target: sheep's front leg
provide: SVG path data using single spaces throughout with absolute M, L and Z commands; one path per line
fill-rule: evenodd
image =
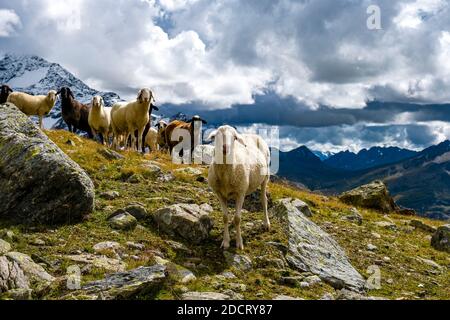
M 42 131 L 43 127 L 43 116 L 41 115 L 39 115 L 39 127 Z
M 239 196 L 236 200 L 236 212 L 234 217 L 234 221 L 236 232 L 236 248 L 244 251 L 244 247 L 241 232 L 241 224 L 240 226 L 241 220 L 241 212 L 245 197 L 242 195 L 243 196 Z
M 219 195 L 220 196 L 218 196 L 222 211 L 223 215 L 224 230 L 223 235 L 223 241 L 221 247 L 223 247 L 226 251 L 230 246 L 229 223 L 228 208 L 228 207 L 226 199 Z
M 265 216 L 264 227 L 267 229 L 265 230 L 270 230 L 270 224 L 268 212 L 267 193 L 268 177 L 263 183 L 261 187 L 261 200 L 263 209 Z
M 140 129 L 139 131 L 138 129 L 138 134 L 137 141 L 138 139 L 137 146 L 137 151 L 143 150 L 142 142 L 143 144 L 143 142 L 142 138 L 144 129 Z M 145 148 L 143 152 L 144 154 L 145 152 Z

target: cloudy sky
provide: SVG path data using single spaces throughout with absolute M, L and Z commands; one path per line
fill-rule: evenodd
M 394 145 L 419 149 L 450 138 L 450 105 L 441 105 L 450 102 L 450 0 L 442 0 L 146 0 L 0 0 L 0 51 L 39 55 L 50 61 L 59 63 L 95 89 L 115 91 L 124 97 L 133 97 L 138 87 L 150 86 L 167 114 L 177 111 L 202 114 L 211 124 L 231 123 L 248 132 L 267 125 L 279 127 L 283 149 L 289 149 L 304 143 L 313 149 L 336 151 L 346 149 L 357 150 L 375 145 Z M 381 15 L 381 30 L 368 29 L 368 9 L 372 5 L 379 6 Z M 366 103 L 374 100 L 388 103 Z

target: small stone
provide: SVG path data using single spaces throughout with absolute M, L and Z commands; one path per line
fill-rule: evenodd
M 384 258 L 383 256 L 383 261 L 387 263 L 391 261 L 391 258 L 390 258 L 386 256 Z
M 440 226 L 433 235 L 431 241 L 431 245 L 437 250 L 448 252 L 450 253 L 450 224 Z
M 46 244 L 44 240 L 37 238 L 33 239 L 30 242 L 31 245 L 38 246 L 45 246 Z
M 419 260 L 417 261 L 427 264 L 429 266 L 433 267 L 433 268 L 441 270 L 442 268 L 442 266 L 438 264 L 434 261 L 428 259 L 424 259 L 424 258 L 419 257 L 415 259 Z
M 373 232 L 372 231 L 371 236 L 376 239 L 381 239 L 381 235 L 379 233 Z
M 420 288 L 424 288 L 425 287 L 424 284 L 419 284 L 418 287 Z
M 176 178 L 172 175 L 174 174 L 168 173 L 162 173 L 158 176 L 157 180 L 158 182 L 162 182 L 164 183 L 173 181 Z
M 397 230 L 397 225 L 396 227 L 395 223 L 390 222 L 386 221 L 378 221 L 380 222 L 375 222 L 375 225 L 382 228 L 394 231 Z
M 345 216 L 344 218 L 350 221 L 356 222 L 359 225 L 361 225 L 363 221 L 363 217 L 362 216 L 356 208 L 351 208 L 350 210 L 350 214 Z
M 367 249 L 370 251 L 375 251 L 379 248 L 378 247 L 374 245 L 369 243 L 367 246 Z
M 108 160 L 120 160 L 125 158 L 124 156 L 110 149 L 103 148 L 98 150 L 98 152 Z
M 182 168 L 174 170 L 175 172 L 190 175 L 200 175 L 202 174 L 202 170 L 196 168 L 190 167 L 185 167 L 187 168 Z
M 110 225 L 113 229 L 124 230 L 130 230 L 134 229 L 137 225 L 137 219 L 133 216 L 130 214 L 126 212 L 122 213 L 117 214 L 119 215 L 114 215 L 113 217 L 109 219 L 109 223 Z
M 137 250 L 141 250 L 141 251 L 145 249 L 145 245 L 143 244 L 132 242 L 128 242 L 126 243 L 129 248 Z
M 325 300 L 329 301 L 334 300 L 334 298 L 332 294 L 330 293 L 326 293 L 319 299 L 321 300 Z
M 121 197 L 120 196 L 119 192 L 115 191 L 107 191 L 100 194 L 100 197 L 105 199 L 108 200 L 113 200 L 119 197 Z
M 10 251 L 11 249 L 11 245 L 7 242 L 1 239 L 0 240 L 0 255 L 2 255 Z
M 220 274 L 226 279 L 233 279 L 237 277 L 233 274 L 234 273 L 228 271 L 225 271 Z
M 150 163 L 145 162 L 142 166 L 148 171 L 152 173 L 160 173 L 162 172 L 161 168 L 157 165 Z
M 231 252 L 224 251 L 223 253 L 227 262 L 227 264 L 241 271 L 248 271 L 253 268 L 252 267 L 252 263 L 251 259 L 248 256 L 236 254 L 229 253 Z
M 313 276 L 309 276 L 305 278 L 304 277 L 304 281 L 311 285 L 311 286 L 321 283 L 322 281 L 319 276 L 314 275 Z
M 278 295 L 274 297 L 273 300 L 303 300 L 303 299 L 295 297 L 293 297 L 285 295 Z
M 303 281 L 299 283 L 299 287 L 302 288 L 309 288 L 310 286 L 311 285 L 307 282 Z
M 132 205 L 128 205 L 124 210 L 139 220 L 144 219 L 148 217 L 148 213 L 144 206 L 140 204 L 130 204 Z
M 389 278 L 389 280 L 388 278 L 386 282 L 389 284 L 393 284 L 394 282 L 395 281 L 391 278 Z
M 107 251 L 111 251 L 115 252 L 121 249 L 122 248 L 120 244 L 116 242 L 111 241 L 107 241 L 105 242 L 101 242 L 94 245 L 93 248 L 96 253 L 99 253 Z
M 436 232 L 437 229 L 435 227 L 428 225 L 421 221 L 416 219 L 412 220 L 411 220 L 409 224 L 413 227 L 417 229 L 419 229 L 423 231 L 432 233 Z
M 138 174 L 134 174 L 130 176 L 127 180 L 128 183 L 136 184 L 139 183 L 144 180 L 142 176 L 143 175 Z

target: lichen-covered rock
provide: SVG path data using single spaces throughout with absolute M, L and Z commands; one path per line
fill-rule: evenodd
M 303 272 L 310 272 L 320 277 L 321 279 L 337 289 L 347 288 L 351 290 L 361 292 L 365 291 L 365 281 L 362 276 L 358 273 L 350 263 L 344 251 L 332 237 L 311 221 L 293 205 L 291 199 L 283 199 L 278 202 L 276 206 L 272 209 L 272 213 L 281 220 L 289 240 L 289 247 L 286 255 L 286 259 L 290 265 Z
M 409 225 L 412 226 L 417 229 L 423 230 L 423 231 L 432 233 L 436 232 L 437 229 L 434 227 L 424 223 L 425 222 L 423 222 L 419 220 L 415 219 L 410 221 Z
M 1 106 L 0 121 L 0 217 L 9 219 L 14 222 L 27 223 L 57 223 L 76 222 L 92 212 L 94 205 L 94 186 L 87 174 L 58 147 L 30 120 L 12 104 L 5 104 Z
M 194 243 L 199 243 L 208 238 L 209 233 L 213 226 L 213 221 L 208 212 L 201 207 L 195 204 L 175 204 L 158 210 L 153 214 L 153 218 L 161 230 L 171 235 L 177 235 Z
M 450 252 L 450 224 L 440 226 L 433 235 L 431 241 L 431 245 L 436 249 L 442 251 Z
M 0 240 L 0 255 L 2 255 L 10 251 L 11 249 L 11 245 L 7 242 L 1 239 Z
M 148 267 L 141 267 L 131 270 L 105 276 L 105 279 L 88 283 L 82 287 L 82 293 L 89 295 L 95 295 L 99 298 L 107 300 L 122 299 L 131 299 L 135 298 L 139 295 L 150 294 L 159 290 L 166 279 L 166 267 L 158 264 Z
M 125 263 L 118 259 L 110 258 L 103 255 L 99 256 L 91 254 L 85 253 L 86 254 L 71 255 L 63 256 L 67 259 L 79 263 L 87 265 L 91 265 L 98 269 L 99 269 L 111 272 L 120 272 L 125 271 L 126 267 Z
M 148 217 L 148 213 L 144 206 L 140 204 L 131 204 L 124 208 L 124 210 L 139 220 L 144 219 Z
M 113 229 L 124 230 L 133 230 L 137 225 L 137 219 L 133 216 L 127 212 L 123 210 L 118 210 L 118 211 L 112 214 L 109 218 L 109 224 Z
M 248 271 L 253 268 L 252 267 L 252 262 L 250 258 L 248 256 L 230 253 L 231 252 L 224 251 L 223 253 L 226 261 L 228 265 L 234 267 L 238 270 L 243 271 Z
M 25 254 L 18 252 L 8 252 L 5 256 L 9 261 L 14 263 L 18 265 L 23 272 L 23 273 L 29 280 L 32 284 L 41 285 L 48 285 L 56 279 L 48 273 L 46 271 L 42 266 L 34 262 L 31 257 Z
M 29 282 L 23 271 L 18 264 L 18 263 L 4 256 L 0 256 L 0 293 L 6 292 L 10 290 L 17 289 L 29 289 Z
M 343 202 L 351 205 L 379 210 L 385 213 L 390 213 L 399 210 L 399 208 L 395 203 L 393 199 L 390 195 L 388 190 L 385 184 L 381 181 L 374 181 L 373 183 L 367 184 L 346 192 L 340 195 L 339 199 Z

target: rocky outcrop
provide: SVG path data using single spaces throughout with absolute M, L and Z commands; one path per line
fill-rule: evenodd
M 322 229 L 312 222 L 292 203 L 292 199 L 281 199 L 272 209 L 272 213 L 282 221 L 289 240 L 289 246 L 286 255 L 286 259 L 290 265 L 303 272 L 310 272 L 320 277 L 321 279 L 337 289 L 347 288 L 354 291 L 361 292 L 365 292 L 365 281 L 362 276 L 358 273 L 350 263 L 344 251 L 331 236 L 326 233 Z
M 442 251 L 450 252 L 450 224 L 440 226 L 433 235 L 431 241 L 431 245 L 436 249 Z
M 27 223 L 57 223 L 76 222 L 92 212 L 94 205 L 94 185 L 85 172 L 40 131 L 38 127 L 12 104 L 6 104 L 1 106 L 2 111 L 0 115 L 0 218 L 6 218 L 14 222 Z
M 199 206 L 195 204 L 175 204 L 158 210 L 153 214 L 153 218 L 161 230 L 171 235 L 177 235 L 194 243 L 199 243 L 209 237 L 209 233 L 213 226 L 213 220 L 209 215 L 212 208 L 209 206 Z
M 88 283 L 82 287 L 80 294 L 91 296 L 95 298 L 107 300 L 124 299 L 132 299 L 136 298 L 140 295 L 150 296 L 159 290 L 166 279 L 166 267 L 162 265 L 157 264 L 149 267 L 141 267 L 131 270 L 108 275 L 104 279 Z
M 393 199 L 390 195 L 388 190 L 385 184 L 381 181 L 376 181 L 369 184 L 361 186 L 352 190 L 346 192 L 340 195 L 339 198 L 342 202 L 355 206 L 369 208 L 381 211 L 385 213 L 389 213 L 394 212 L 400 210 L 400 209 L 395 203 Z
M 0 257 L 0 294 L 6 294 L 11 296 L 15 296 L 20 292 L 17 290 L 25 290 L 27 293 L 31 286 L 42 289 L 50 285 L 55 279 L 54 277 L 47 273 L 43 267 L 33 261 L 31 257 L 25 254 L 17 252 L 9 252 Z

